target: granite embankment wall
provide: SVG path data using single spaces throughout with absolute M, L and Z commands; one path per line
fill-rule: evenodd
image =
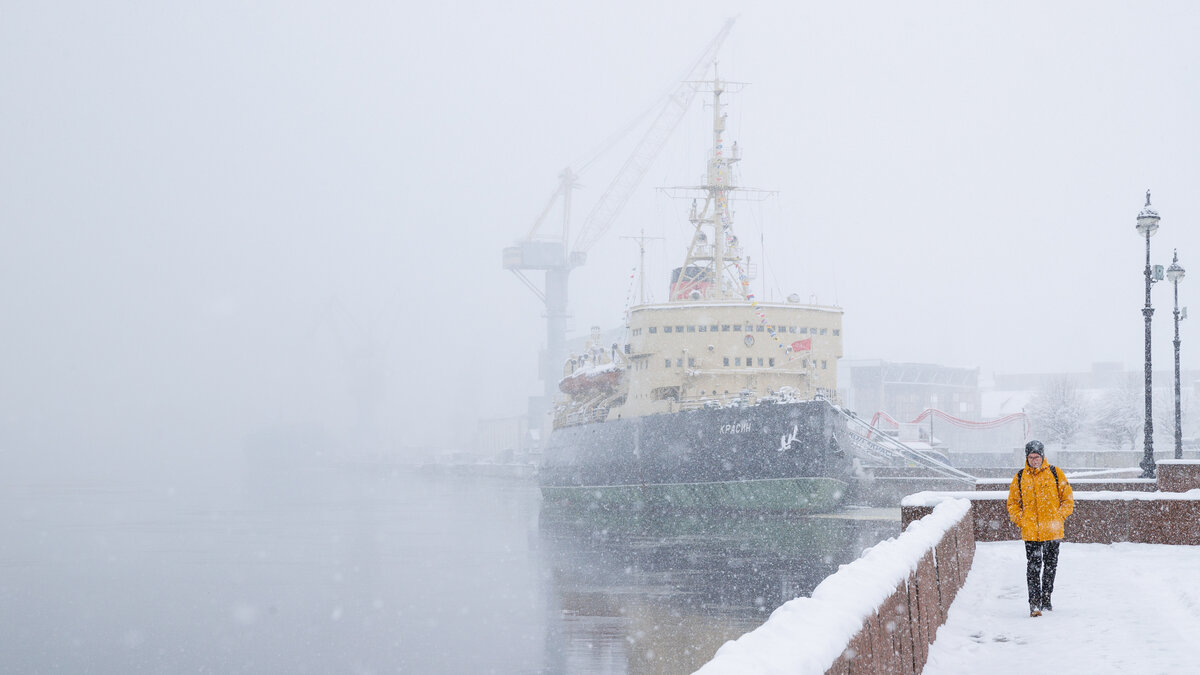
M 1200 545 L 1200 460 L 1164 460 L 1159 462 L 1156 479 L 1136 479 L 1121 481 L 1073 481 L 1075 506 L 1073 515 L 1066 520 L 1064 541 L 1083 543 L 1107 543 L 1124 542 L 1166 544 Z M 902 528 L 930 513 L 935 505 L 947 499 L 962 498 L 971 500 L 972 506 L 970 514 L 975 541 L 1020 540 L 1020 529 L 1010 522 L 1007 510 L 1008 482 L 980 482 L 979 490 L 972 492 L 923 492 L 908 496 L 901 503 Z
M 900 536 L 880 543 L 818 585 L 809 598 L 797 598 L 778 608 L 764 625 L 722 646 L 713 659 L 697 672 L 706 675 L 761 673 L 864 673 L 921 673 L 938 629 L 945 621 L 947 610 L 966 579 L 974 557 L 973 525 L 967 500 L 946 500 L 929 510 L 924 518 L 910 524 Z

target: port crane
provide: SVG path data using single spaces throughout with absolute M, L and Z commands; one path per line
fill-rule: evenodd
M 572 270 L 585 264 L 588 250 L 609 230 L 672 133 L 682 119 L 698 91 L 695 84 L 715 61 L 717 53 L 733 26 L 734 19 L 729 19 L 690 65 L 686 74 L 656 106 L 656 115 L 629 156 L 586 217 L 572 242 L 570 229 L 572 192 L 578 187 L 578 173 L 568 166 L 558 174 L 559 183 L 526 236 L 503 250 L 502 263 L 504 268 L 513 272 L 545 305 L 546 347 L 539 360 L 539 374 L 544 384 L 542 397 L 530 398 L 530 428 L 540 427 L 553 402 L 561 368 L 566 356 L 566 324 L 568 317 L 568 281 Z M 561 200 L 561 230 L 543 233 L 543 224 L 549 231 L 548 218 Z M 545 273 L 544 288 L 540 288 L 525 273 L 539 270 Z M 615 139 L 602 148 L 601 152 L 615 143 Z

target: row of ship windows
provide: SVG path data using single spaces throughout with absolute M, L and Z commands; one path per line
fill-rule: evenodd
M 662 326 L 662 333 L 705 332 L 764 332 L 773 331 L 777 333 L 824 335 L 831 330 L 833 336 L 840 336 L 840 329 L 833 329 L 799 326 L 779 326 L 728 324 L 717 324 L 715 325 L 688 325 Z M 651 326 L 646 329 L 650 334 L 657 334 L 659 327 Z M 637 328 L 631 332 L 634 337 L 642 334 L 643 328 Z
M 761 357 L 732 357 L 732 366 L 737 367 L 745 366 L 750 367 L 756 366 L 755 361 L 758 367 L 774 367 L 776 363 L 776 359 L 772 357 L 765 358 Z M 668 359 L 664 359 L 666 368 L 677 367 L 683 367 L 684 358 Z M 695 365 L 695 357 L 687 357 L 687 366 L 694 369 Z M 723 366 L 727 367 L 731 366 L 731 357 L 723 357 Z M 827 360 L 820 360 L 819 365 L 821 369 L 827 369 Z M 802 367 L 807 368 L 809 365 L 809 359 L 803 359 L 802 363 Z M 814 358 L 811 362 L 815 368 L 819 362 Z

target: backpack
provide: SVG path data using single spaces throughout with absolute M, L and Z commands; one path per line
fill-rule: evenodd
M 1025 470 L 1024 466 L 1015 477 L 1018 483 L 1018 493 L 1020 509 L 1023 511 L 1023 502 L 1022 479 Z M 1055 480 L 1056 486 L 1056 496 L 1059 492 L 1059 478 L 1056 466 L 1050 465 L 1050 470 Z

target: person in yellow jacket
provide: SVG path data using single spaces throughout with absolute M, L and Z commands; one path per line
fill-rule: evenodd
M 1041 616 L 1043 610 L 1052 611 L 1051 599 L 1057 567 L 1060 542 L 1064 536 L 1065 519 L 1073 513 L 1073 491 L 1063 472 L 1045 461 L 1043 443 L 1034 439 L 1026 445 L 1026 466 L 1013 477 L 1006 505 L 1011 521 L 1020 527 L 1026 550 L 1028 593 L 1031 617 Z

